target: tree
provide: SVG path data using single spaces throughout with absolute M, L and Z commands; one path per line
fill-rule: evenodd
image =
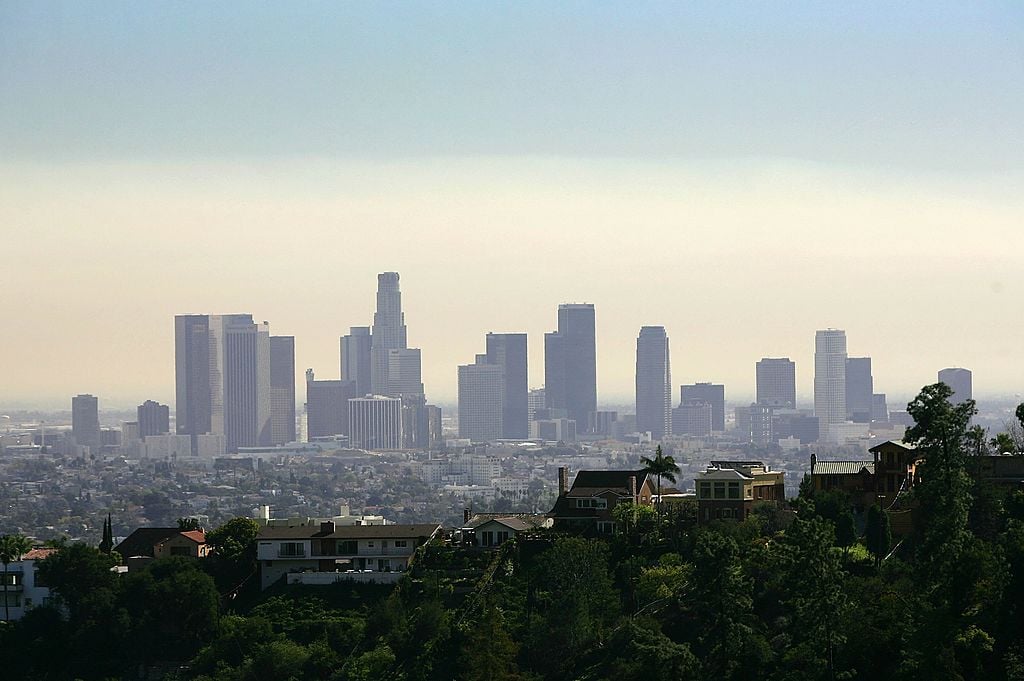
M 662 448 L 659 444 L 654 458 L 646 457 L 641 457 L 641 462 L 644 466 L 644 471 L 649 474 L 656 476 L 656 481 L 659 510 L 662 504 L 661 501 L 661 481 L 663 477 L 673 483 L 676 483 L 676 475 L 680 470 L 679 466 L 675 463 L 674 458 L 670 455 L 663 455 Z
M 875 559 L 876 569 L 890 550 L 892 540 L 891 533 L 891 528 L 888 516 L 878 505 L 872 505 L 868 510 L 865 531 L 865 537 L 867 549 Z
M 965 440 L 969 454 L 972 456 L 984 456 L 989 454 L 989 445 L 986 439 L 986 431 L 982 426 L 978 425 L 972 427 L 967 431 Z M 995 446 L 995 439 L 992 439 L 992 445 Z
M 1010 432 L 1003 432 L 997 434 L 990 442 L 995 454 L 1003 454 L 1008 453 L 1012 454 L 1017 453 L 1017 444 Z
M 255 541 L 260 529 L 259 524 L 253 519 L 242 517 L 236 517 L 207 534 L 206 541 L 213 548 L 215 555 L 226 561 L 241 561 L 254 554 Z
M 906 409 L 916 423 L 904 435 L 904 441 L 915 446 L 917 454 L 922 458 L 921 481 L 914 489 L 915 498 L 920 502 L 922 535 L 918 547 L 919 566 L 930 589 L 937 595 L 941 595 L 950 583 L 970 539 L 968 516 L 971 503 L 971 481 L 966 469 L 967 432 L 971 418 L 976 412 L 974 400 L 968 400 L 953 406 L 949 401 L 953 391 L 943 382 L 926 386 Z
M 507 630 L 502 612 L 490 603 L 485 609 L 478 624 L 471 629 L 463 645 L 460 660 L 461 680 L 466 681 L 511 681 L 521 678 L 515 662 L 518 646 Z
M 24 535 L 18 534 L 0 536 L 0 561 L 3 565 L 3 590 L 5 613 L 5 622 L 10 620 L 8 593 L 9 579 L 9 563 L 17 561 L 32 548 L 31 542 Z
M 113 600 L 113 592 L 117 584 L 116 577 L 110 570 L 115 564 L 111 556 L 104 554 L 97 549 L 84 544 L 71 544 L 61 550 L 52 554 L 39 563 L 39 574 L 49 586 L 68 606 L 71 621 L 75 624 L 86 609 L 82 606 L 89 601 L 94 602 L 99 599 Z
M 189 517 L 185 518 L 177 518 L 177 526 L 180 531 L 197 531 L 203 529 L 198 519 L 194 517 Z
M 107 517 L 104 522 L 102 539 L 98 547 L 101 552 L 109 555 L 113 548 L 112 522 L 109 512 Z
M 855 543 L 857 538 L 856 523 L 852 512 L 848 508 L 840 514 L 835 526 L 836 540 L 836 545 L 844 549 L 844 553 L 848 553 L 849 547 Z

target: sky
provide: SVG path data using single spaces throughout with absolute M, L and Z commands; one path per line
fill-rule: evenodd
M 752 398 L 755 361 L 765 355 L 796 360 L 799 392 L 811 397 L 814 330 L 845 328 L 851 356 L 873 356 L 876 390 L 906 398 L 947 366 L 970 367 L 978 395 L 1024 393 L 1024 133 L 1024 4 L 1013 2 L 426 3 L 46 3 L 0 1 L 0 405 L 67 406 L 73 393 L 92 392 L 107 406 L 131 406 L 150 398 L 174 404 L 173 315 L 248 311 L 278 334 L 296 336 L 297 370 L 338 377 L 338 338 L 350 326 L 371 324 L 377 271 L 400 271 L 410 346 L 422 347 L 427 397 L 450 402 L 456 395 L 456 365 L 472 362 L 488 331 L 528 331 L 531 385 L 543 383 L 543 332 L 553 330 L 559 302 L 592 302 L 597 308 L 599 401 L 624 403 L 632 398 L 636 335 L 641 325 L 665 325 L 671 339 L 673 382 L 724 381 L 728 400 Z

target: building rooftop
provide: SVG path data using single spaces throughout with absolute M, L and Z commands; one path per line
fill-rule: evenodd
M 320 526 L 276 527 L 263 527 L 257 536 L 257 540 L 333 538 L 338 539 L 374 539 L 430 537 L 440 529 L 440 524 L 415 524 L 411 525 L 361 525 L 324 527 Z

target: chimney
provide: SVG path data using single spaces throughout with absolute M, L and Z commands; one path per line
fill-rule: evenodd
M 468 523 L 472 515 L 470 507 L 464 507 L 463 517 L 464 523 Z
M 329 534 L 333 534 L 335 530 L 335 522 L 331 521 L 320 522 L 320 533 L 325 535 Z
M 638 502 L 637 501 L 637 478 L 634 474 L 629 477 L 629 487 L 631 496 L 634 503 Z
M 811 473 L 813 474 L 815 466 L 816 466 L 816 454 L 812 452 L 811 457 Z
M 562 465 L 558 470 L 558 491 L 559 497 L 565 496 L 568 490 L 567 477 L 568 479 L 568 468 Z

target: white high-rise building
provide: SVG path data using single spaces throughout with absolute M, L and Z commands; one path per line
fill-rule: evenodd
M 846 402 L 846 371 L 847 349 L 845 331 L 836 329 L 818 330 L 815 337 L 814 411 L 823 434 L 828 424 L 844 423 L 847 417 Z
M 374 450 L 382 450 L 401 449 L 403 441 L 402 418 L 402 401 L 398 398 L 376 395 L 348 400 L 349 416 L 349 433 L 350 443 L 353 447 Z

